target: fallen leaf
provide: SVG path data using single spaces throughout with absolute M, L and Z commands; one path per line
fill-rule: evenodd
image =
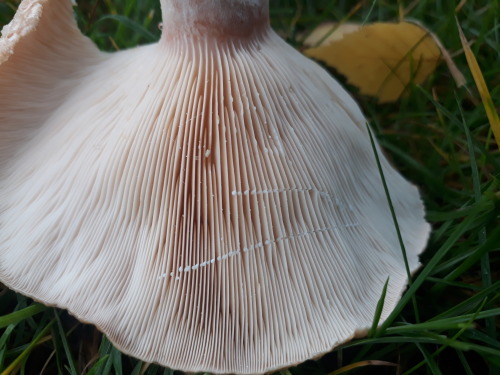
M 360 27 L 355 31 L 344 33 L 341 38 L 315 48 L 306 49 L 305 54 L 321 61 L 334 68 L 347 77 L 348 81 L 359 88 L 361 93 L 377 97 L 380 102 L 390 102 L 398 99 L 410 83 L 422 84 L 425 80 L 435 69 L 441 59 L 441 50 L 428 30 L 419 25 L 408 22 L 398 23 L 376 23 Z

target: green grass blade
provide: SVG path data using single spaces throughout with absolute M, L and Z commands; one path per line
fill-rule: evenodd
M 444 319 L 434 320 L 422 323 L 405 325 L 387 328 L 386 334 L 396 334 L 415 333 L 421 331 L 431 331 L 429 330 L 439 331 L 455 329 L 469 328 L 473 326 L 472 323 L 473 319 L 486 319 L 492 317 L 496 317 L 500 316 L 500 308 L 482 311 L 475 313 L 462 315 Z
M 479 173 L 475 156 L 474 147 L 469 129 L 466 122 L 462 107 L 458 105 L 461 115 L 464 132 L 466 136 L 470 160 L 470 165 L 472 173 L 473 189 L 476 202 L 480 201 L 481 197 L 481 189 Z M 483 284 L 486 288 L 492 285 L 491 275 L 490 260 L 488 251 L 486 251 L 481 254 L 481 272 Z M 489 318 L 486 322 L 488 334 L 492 337 L 496 337 L 496 332 L 495 321 Z M 479 234 L 479 243 L 483 245 L 486 241 L 486 229 L 482 228 Z M 482 79 L 482 75 L 469 47 L 464 45 L 464 48 L 468 48 L 468 53 L 471 54 L 474 61 Z M 498 116 L 495 109 L 493 111 L 496 116 L 496 121 L 495 126 L 499 126 Z M 464 37 L 459 25 L 460 34 L 463 43 Z M 500 129 L 493 129 L 499 131 L 495 136 L 500 137 Z M 470 65 L 471 65 L 470 56 L 466 55 Z M 489 102 L 487 103 L 491 104 L 491 98 L 488 92 Z M 500 141 L 497 137 L 497 142 L 500 146 Z M 456 97 L 457 103 L 459 103 L 458 97 Z M 484 84 L 484 79 L 481 80 Z M 497 234 L 500 233 L 497 229 Z M 455 274 L 458 274 L 456 270 Z
M 383 170 L 381 165 L 380 160 L 375 142 L 370 128 L 367 122 L 366 126 L 369 136 L 372 148 L 375 158 L 377 166 L 382 182 L 384 190 L 391 214 L 397 235 L 399 243 L 402 253 L 403 257 L 408 280 L 408 284 L 411 286 L 412 282 L 412 278 L 405 247 L 402 237 L 399 225 L 394 208 Z M 414 312 L 417 322 L 419 321 L 419 315 L 416 300 L 412 294 L 411 298 L 413 303 Z
M 20 310 L 0 317 L 0 328 L 4 328 L 12 324 L 16 324 L 39 313 L 44 311 L 48 309 L 48 307 L 40 304 L 35 304 Z
M 449 286 L 466 290 L 474 291 L 478 291 L 482 290 L 482 287 L 477 285 L 469 284 L 462 282 L 452 282 L 448 281 L 435 277 L 429 276 L 426 281 L 433 284 L 442 284 L 446 286 Z
M 457 354 L 464 370 L 466 375 L 474 375 L 466 358 L 462 351 L 457 351 Z
M 115 360 L 113 353 L 114 348 L 111 343 L 104 334 L 102 337 L 101 344 L 99 350 L 99 355 L 108 357 L 101 367 L 97 372 L 98 375 L 108 375 L 112 374 L 113 365 Z
M 143 362 L 138 362 L 131 373 L 131 375 L 140 375 L 142 371 L 144 364 Z
M 463 337 L 468 339 L 468 341 L 480 342 L 489 346 L 496 349 L 500 350 L 500 341 L 497 340 L 492 338 L 488 335 L 480 331 L 480 330 L 475 329 L 473 330 L 468 330 L 464 332 Z
M 20 365 L 29 355 L 34 348 L 50 330 L 55 321 L 53 320 L 47 324 L 37 335 L 31 342 L 13 362 L 3 371 L 0 375 L 10 375 L 18 365 Z
M 370 329 L 369 333 L 369 337 L 373 337 L 375 335 L 377 328 L 379 324 L 383 309 L 389 280 L 389 278 L 387 278 L 382 291 L 381 296 L 377 304 L 371 329 Z
M 429 332 L 427 332 L 426 335 L 431 338 L 433 338 L 438 342 L 444 345 L 452 347 L 458 350 L 465 351 L 472 350 L 480 354 L 485 355 L 490 355 L 500 357 L 500 350 L 488 347 L 489 346 L 480 345 L 453 339 L 440 335 Z
M 410 369 L 410 370 L 406 371 L 403 375 L 411 374 L 419 368 L 426 364 L 428 365 L 430 359 L 437 357 L 447 346 L 451 346 L 447 343 L 445 343 L 436 350 L 431 356 Z M 468 322 L 470 325 L 474 320 L 478 318 L 478 315 L 484 306 L 487 300 L 484 300 L 477 310 L 476 313 L 471 316 Z M 467 326 L 462 327 L 449 341 L 454 342 L 467 330 Z M 430 333 L 424 332 L 425 335 L 434 334 Z
M 430 319 L 430 321 L 441 319 L 449 317 L 453 317 L 476 309 L 482 302 L 486 298 L 491 295 L 498 295 L 500 288 L 500 280 L 490 287 L 481 290 L 466 300 L 439 314 Z
M 479 64 L 466 39 L 459 22 L 457 18 L 456 21 L 457 27 L 467 61 L 483 103 L 490 125 L 496 139 L 498 147 L 500 148 L 500 121 L 495 104 L 492 99 Z
M 442 375 L 442 373 L 439 368 L 433 356 L 428 353 L 428 352 L 422 344 L 417 344 L 417 346 L 420 351 L 424 357 L 424 361 L 421 362 L 425 363 L 430 370 L 433 375 Z M 405 375 L 413 373 L 416 369 L 411 369 L 411 370 L 404 373 Z
M 113 364 L 114 372 L 115 375 L 123 375 L 122 362 L 122 355 L 120 351 L 114 347 L 113 347 L 111 351 L 111 359 Z
M 56 310 L 54 310 L 55 319 L 57 324 L 56 323 L 56 327 L 55 332 L 61 341 L 66 357 L 69 367 L 69 373 L 72 375 L 79 375 L 76 369 L 75 361 L 74 360 L 66 337 L 65 332 L 63 327 L 59 316 Z
M 484 243 L 473 252 L 470 256 L 466 257 L 462 264 L 455 268 L 452 272 L 445 276 L 444 280 L 449 281 L 453 281 L 470 269 L 475 264 L 479 261 L 481 262 L 481 266 L 484 283 L 484 287 L 489 288 L 491 285 L 491 271 L 489 265 L 489 259 L 488 255 L 491 251 L 499 249 L 500 239 L 500 227 L 497 227 Z M 483 264 L 487 262 L 488 266 L 486 268 Z
M 412 298 L 423 283 L 432 271 L 455 244 L 469 229 L 474 223 L 477 218 L 482 212 L 483 206 L 478 206 L 459 225 L 458 223 L 445 242 L 437 251 L 420 273 L 409 288 L 393 311 L 379 328 L 380 333 L 383 333 L 392 323 L 401 312 L 406 305 Z
M 0 338 L 0 369 L 3 368 L 4 364 L 5 357 L 6 351 L 6 344 L 15 327 L 15 325 L 9 325 L 5 330 Z
M 109 355 L 104 355 L 97 361 L 87 373 L 87 375 L 95 375 L 97 371 L 98 371 L 102 368 L 109 357 Z

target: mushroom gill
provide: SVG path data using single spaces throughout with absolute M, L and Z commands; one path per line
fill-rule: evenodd
M 23 0 L 12 23 L 4 28 L 0 42 L 0 280 L 12 289 L 47 304 L 64 308 L 81 320 L 97 325 L 119 349 L 143 360 L 186 371 L 207 371 L 217 373 L 261 373 L 292 365 L 327 352 L 370 325 L 386 279 L 389 283 L 382 320 L 392 311 L 408 281 L 404 262 L 362 114 L 353 99 L 321 68 L 286 44 L 269 27 L 267 0 L 162 0 L 164 31 L 159 43 L 110 54 L 101 53 L 75 26 L 70 0 Z M 419 193 L 380 155 L 402 233 L 411 272 L 419 267 L 418 257 L 426 243 L 429 231 Z

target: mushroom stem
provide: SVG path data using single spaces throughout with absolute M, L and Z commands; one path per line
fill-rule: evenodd
M 269 21 L 268 0 L 161 0 L 163 23 L 163 34 L 162 39 L 173 39 L 182 35 L 199 36 L 210 36 L 218 39 L 241 38 L 247 38 L 269 27 Z

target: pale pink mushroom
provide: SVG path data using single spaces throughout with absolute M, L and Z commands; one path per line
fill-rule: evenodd
M 269 27 L 267 0 L 162 0 L 164 33 L 158 43 L 111 54 L 102 53 L 76 29 L 70 0 L 23 0 L 12 23 L 4 28 L 0 42 L 0 281 L 15 290 L 50 305 L 65 308 L 81 320 L 95 324 L 121 350 L 144 360 L 187 371 L 208 371 L 218 373 L 260 373 L 286 367 L 327 352 L 370 325 L 386 279 L 390 277 L 382 320 L 392 311 L 406 285 L 407 274 L 363 117 L 354 100 L 321 68 L 286 44 Z M 417 189 L 400 176 L 381 154 L 384 172 L 391 192 L 412 272 L 419 267 L 418 256 L 426 245 L 429 229 Z

